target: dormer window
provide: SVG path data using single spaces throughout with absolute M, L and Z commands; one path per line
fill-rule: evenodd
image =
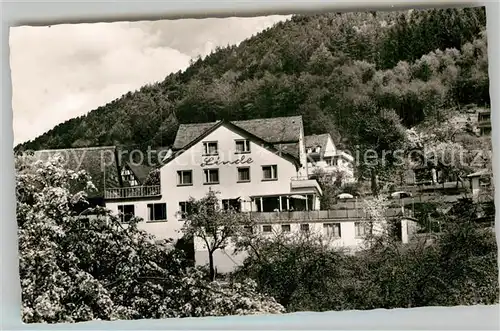
M 203 143 L 204 147 L 204 155 L 217 155 L 218 153 L 218 143 L 216 142 L 205 142 Z
M 321 149 L 320 145 L 319 147 L 318 145 L 315 149 L 315 153 L 320 153 Z
M 139 185 L 133 173 L 130 169 L 126 168 L 123 168 L 121 174 L 123 181 L 128 182 L 130 186 L 137 186 Z

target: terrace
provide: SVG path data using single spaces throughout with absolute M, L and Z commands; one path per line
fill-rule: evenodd
M 138 198 L 157 197 L 161 196 L 161 192 L 160 185 L 155 185 L 153 186 L 139 186 L 131 187 L 113 188 L 109 188 L 105 189 L 105 199 L 117 199 Z
M 288 211 L 266 212 L 250 212 L 251 217 L 258 222 L 266 222 L 264 223 L 275 222 L 277 223 L 284 222 L 288 223 L 293 222 L 307 222 L 340 221 L 351 221 L 368 219 L 369 215 L 361 208 L 357 208 L 355 209 L 319 210 L 307 211 Z M 386 211 L 386 217 L 390 218 L 407 217 L 412 217 L 413 213 L 412 210 L 401 208 L 391 208 Z

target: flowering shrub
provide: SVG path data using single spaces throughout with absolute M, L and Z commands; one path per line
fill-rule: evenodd
M 46 162 L 35 162 L 23 156 L 16 159 L 17 218 L 19 235 L 19 257 L 22 298 L 22 317 L 24 322 L 35 322 L 48 323 L 85 321 L 95 319 L 103 320 L 225 315 L 239 314 L 280 313 L 284 308 L 271 299 L 256 292 L 254 283 L 231 284 L 211 283 L 200 270 L 191 268 L 181 252 L 172 248 L 168 241 L 158 241 L 152 236 L 137 228 L 138 219 L 133 219 L 130 224 L 124 225 L 113 215 L 103 208 L 89 208 L 80 213 L 76 211 L 88 206 L 85 190 L 94 189 L 90 179 L 85 173 L 64 169 L 61 158 L 55 157 Z

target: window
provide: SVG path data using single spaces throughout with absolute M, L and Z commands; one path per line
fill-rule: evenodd
M 272 231 L 272 226 L 270 225 L 263 225 L 263 227 L 262 228 L 264 233 L 271 233 Z
M 250 180 L 250 167 L 239 167 L 238 170 L 238 182 L 249 182 Z
M 244 226 L 244 232 L 246 232 L 248 234 L 253 234 L 253 227 L 251 226 Z
M 272 165 L 268 166 L 264 166 L 262 167 L 263 173 L 263 180 L 276 180 L 277 178 L 277 165 Z
M 191 185 L 193 184 L 192 177 L 192 170 L 184 170 L 176 172 L 178 173 L 178 186 L 182 186 Z
M 321 147 L 319 146 L 318 145 L 315 149 L 315 153 L 319 153 L 321 151 Z
M 326 223 L 322 226 L 324 227 L 325 234 L 330 237 L 341 237 L 341 230 L 340 223 Z
M 309 154 L 312 152 L 312 148 L 307 148 L 306 153 Z
M 219 182 L 219 170 L 217 169 L 206 169 L 204 170 L 205 184 L 218 184 Z
M 189 202 L 185 201 L 186 202 L 179 202 L 180 219 L 186 219 L 187 213 L 191 212 L 191 206 Z
M 133 173 L 130 169 L 124 167 L 121 173 L 123 181 L 128 182 L 130 186 L 137 186 L 139 185 Z
M 235 141 L 236 145 L 236 153 L 249 153 L 250 151 L 250 141 L 248 140 L 237 140 Z
M 363 237 L 367 235 L 369 231 L 368 224 L 369 223 L 361 222 L 355 222 L 355 236 L 358 237 Z
M 205 142 L 203 143 L 204 147 L 204 155 L 217 155 L 218 153 L 218 143 L 216 142 Z
M 309 224 L 301 224 L 300 227 L 301 232 L 309 232 L 310 228 L 309 229 Z
M 122 222 L 126 223 L 130 222 L 131 218 L 135 216 L 135 206 L 133 205 L 119 205 L 118 208 L 119 213 L 121 214 L 120 217 Z
M 224 211 L 225 210 L 229 210 L 231 209 L 237 212 L 241 211 L 240 210 L 240 201 L 237 199 L 223 199 L 222 202 Z
M 149 218 L 147 219 L 150 221 L 156 221 L 165 220 L 167 219 L 166 214 L 166 203 L 158 203 L 156 204 L 149 204 L 147 205 Z
M 483 176 L 479 178 L 479 183 L 481 187 L 487 187 L 491 186 L 491 177 L 487 176 Z
M 291 230 L 291 228 L 290 224 L 282 224 L 281 227 L 282 232 L 290 232 Z

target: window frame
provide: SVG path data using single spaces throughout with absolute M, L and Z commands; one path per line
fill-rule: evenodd
M 246 183 L 251 182 L 251 174 L 250 167 L 237 167 L 237 183 Z M 248 180 L 244 180 L 240 179 L 240 170 L 248 170 Z
M 290 233 L 291 231 L 291 224 L 281 224 L 281 232 L 286 233 Z M 289 229 L 285 231 L 284 228 L 286 227 Z
M 300 232 L 303 233 L 309 233 L 310 231 L 310 227 L 309 223 L 301 223 L 300 226 Z
M 340 238 L 342 237 L 341 224 L 340 222 L 332 222 L 328 223 L 323 223 L 323 228 L 326 233 L 324 234 L 327 235 L 328 237 L 335 238 Z M 335 235 L 335 231 L 333 230 L 330 234 L 328 228 L 330 228 L 335 229 L 333 228 L 338 227 L 338 235 Z
M 251 152 L 250 141 L 251 140 L 245 139 L 235 139 L 235 154 L 247 154 Z M 243 150 L 238 150 L 238 143 L 243 143 Z
M 241 212 L 241 204 L 239 200 L 237 199 L 221 199 L 222 207 L 224 211 L 229 211 L 231 207 L 235 212 Z M 234 207 L 231 203 L 232 202 L 236 202 Z
M 129 223 L 132 218 L 135 217 L 135 204 L 122 204 L 117 206 L 118 211 L 121 224 L 122 223 Z M 132 213 L 126 213 L 125 211 L 125 207 L 132 207 Z
M 160 203 L 151 203 L 147 204 L 148 214 L 148 222 L 166 222 L 167 220 L 167 204 L 163 202 L 158 202 Z M 164 206 L 164 218 L 158 219 L 152 219 L 152 217 L 155 218 L 156 211 L 155 208 L 157 206 Z M 152 215 L 151 213 L 152 211 Z
M 190 205 L 190 202 L 188 201 L 180 201 L 178 202 L 179 208 L 179 214 L 180 216 L 179 220 L 181 220 L 181 221 L 186 219 L 186 214 L 188 213 Z M 184 211 L 182 210 L 185 209 Z
M 219 152 L 218 145 L 218 141 L 204 141 L 203 144 L 203 156 L 214 156 L 219 155 L 218 150 Z M 215 151 L 214 153 L 210 153 L 210 144 L 215 144 Z
M 193 170 L 178 170 L 177 173 L 177 186 L 192 186 L 193 184 Z M 183 183 L 184 173 L 190 173 L 191 178 L 191 182 L 189 183 Z
M 204 181 L 204 185 L 215 185 L 220 184 L 220 173 L 219 168 L 210 168 L 206 169 L 203 169 Z M 208 175 L 208 179 L 210 179 L 210 172 L 212 171 L 216 171 L 217 173 L 217 182 L 211 182 L 207 181 L 207 173 Z
M 278 180 L 278 166 L 275 164 L 271 165 L 262 165 L 261 170 L 262 168 L 262 181 L 274 181 Z M 265 171 L 264 169 L 268 167 L 272 168 L 271 169 L 271 178 L 265 178 Z M 273 176 L 274 173 L 274 178 Z
M 366 237 L 369 233 L 369 224 L 366 222 L 354 222 L 355 232 L 355 238 L 362 238 Z M 364 230 L 363 229 L 363 234 L 359 235 L 359 229 L 361 225 Z
M 262 225 L 262 233 L 267 234 L 272 233 L 272 225 L 266 224 L 264 225 Z M 269 227 L 269 231 L 264 230 L 267 229 L 268 229 Z

